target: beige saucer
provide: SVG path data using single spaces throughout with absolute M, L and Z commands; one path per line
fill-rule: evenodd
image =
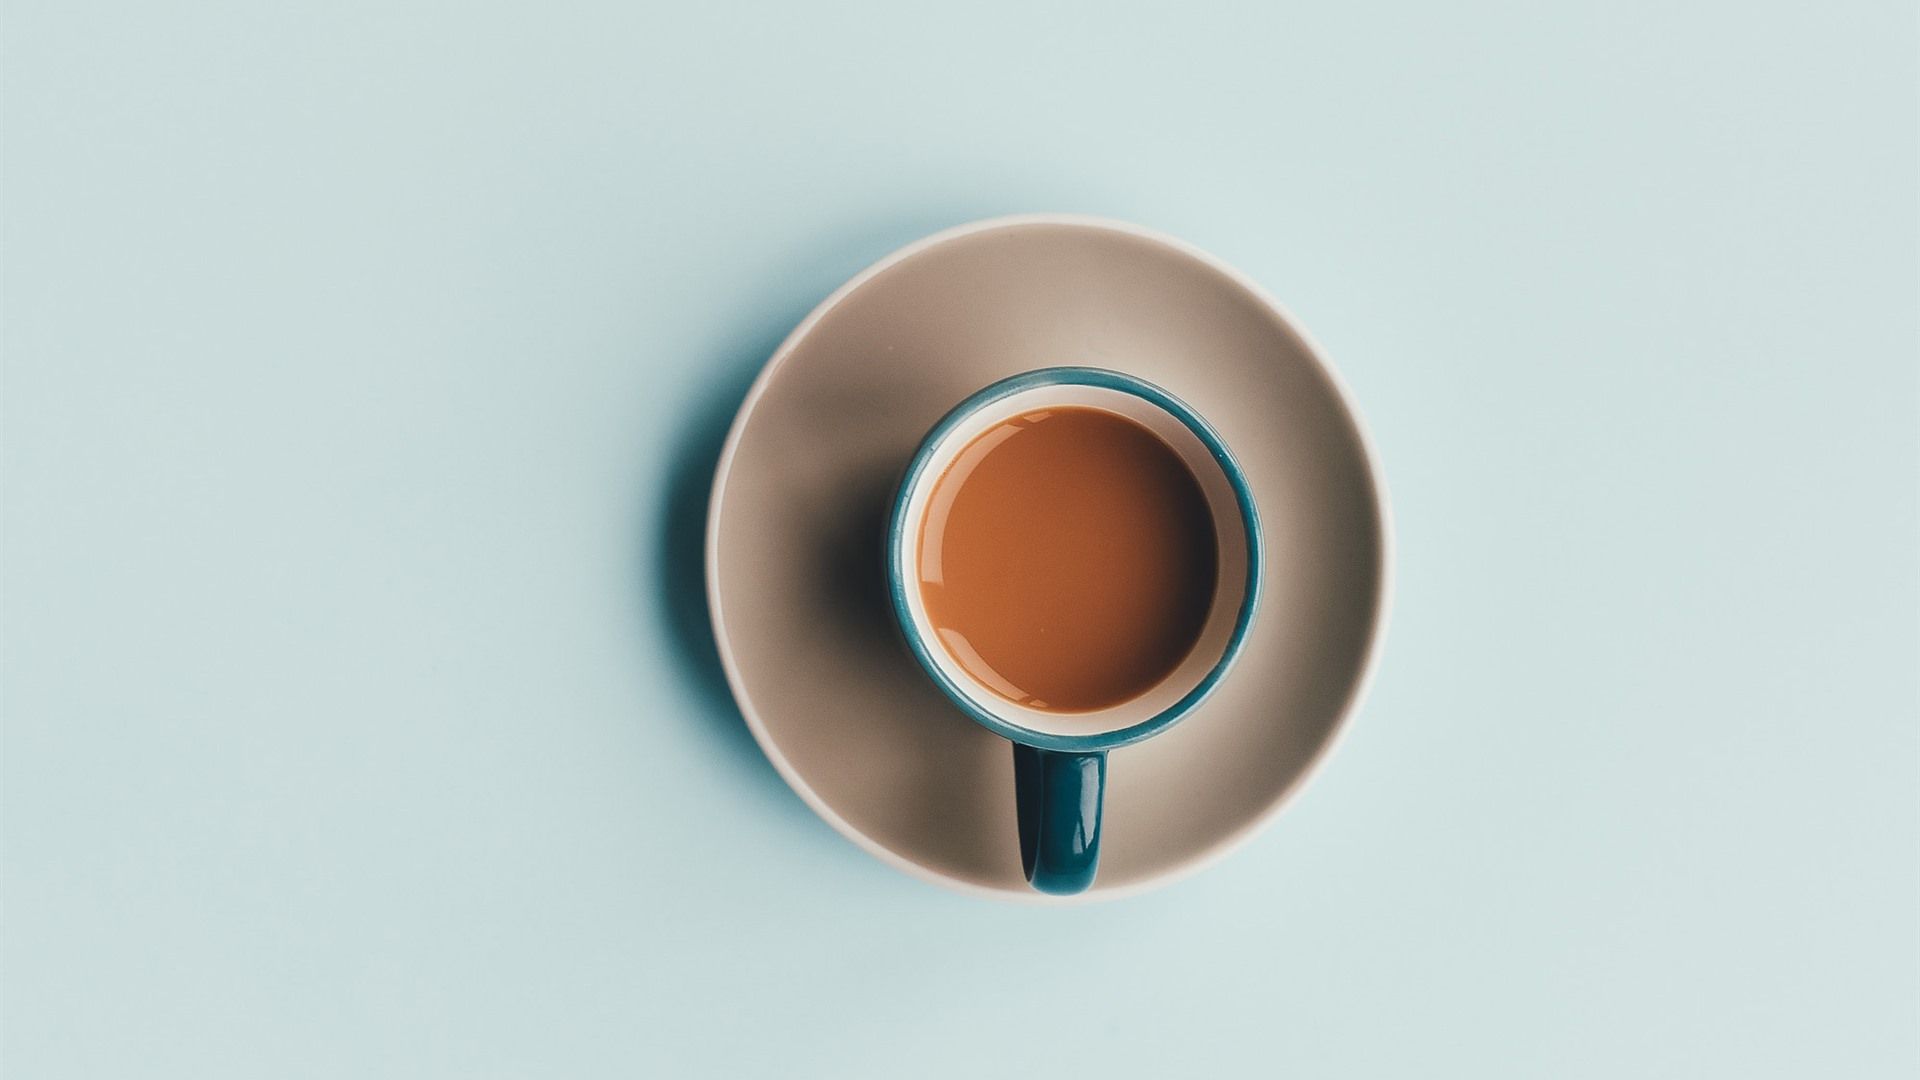
M 957 227 L 906 247 L 855 277 L 810 314 L 779 348 L 747 395 L 719 461 L 707 530 L 708 596 L 720 658 L 749 728 L 783 777 L 828 823 L 886 862 L 942 884 L 1004 898 L 1062 902 L 1031 891 L 1020 872 L 1009 744 L 966 719 L 926 680 L 894 630 L 883 590 L 882 518 L 894 484 L 921 437 L 955 403 L 991 381 L 1036 367 L 1080 364 L 1123 370 L 1159 384 L 1191 404 L 1216 427 L 1245 469 L 1267 534 L 1266 595 L 1243 657 L 1213 698 L 1169 733 L 1111 754 L 1101 872 L 1085 898 L 1111 897 L 1162 883 L 1224 854 L 1273 818 L 1323 755 L 1363 691 L 1377 647 L 1388 590 L 1385 498 L 1370 449 L 1336 376 L 1279 306 L 1240 274 L 1182 243 L 1127 224 L 1049 214 L 997 219 Z

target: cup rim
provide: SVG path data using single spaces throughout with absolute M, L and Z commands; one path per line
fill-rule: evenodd
M 889 516 L 887 547 L 888 588 L 896 623 L 916 660 L 947 698 L 977 723 L 1013 742 L 1045 750 L 1084 753 L 1101 752 L 1132 744 L 1163 731 L 1194 711 L 1219 685 L 1242 650 L 1257 611 L 1262 590 L 1264 539 L 1251 491 L 1239 465 L 1217 432 L 1189 404 L 1149 381 L 1110 369 L 1080 366 L 1054 366 L 1027 371 L 991 383 L 961 401 L 935 424 L 917 448 L 896 490 Z M 952 431 L 980 409 L 1018 393 L 1047 386 L 1083 386 L 1113 390 L 1143 399 L 1174 417 L 1202 442 L 1232 490 L 1245 534 L 1247 569 L 1240 609 L 1219 658 L 1194 687 L 1175 702 L 1144 720 L 1109 731 L 1069 735 L 1036 730 L 1014 723 L 978 702 L 936 662 L 913 617 L 906 571 L 910 500 L 934 461 L 934 452 Z

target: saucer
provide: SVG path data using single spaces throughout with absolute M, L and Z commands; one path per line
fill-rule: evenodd
M 1030 215 L 964 224 L 904 247 L 853 278 L 815 309 L 778 348 L 746 396 L 717 463 L 706 542 L 708 597 L 716 643 L 732 691 L 755 739 L 797 794 L 836 830 L 890 865 L 947 886 L 1006 899 L 1064 902 L 1119 896 L 1169 881 L 1224 855 L 1274 818 L 1319 763 L 1361 698 L 1376 655 L 1388 594 L 1388 531 L 1384 491 L 1367 437 L 1337 376 L 1281 307 L 1244 276 L 1189 245 L 1132 225 L 1076 216 Z M 1267 532 L 1263 606 L 1235 669 L 1203 707 L 1164 735 L 1111 753 L 1100 876 L 1088 893 L 1061 899 L 1033 892 L 1021 874 L 1010 745 L 962 715 L 921 672 L 891 621 L 883 570 L 884 515 L 895 484 L 924 434 L 961 399 L 1004 376 L 1058 364 L 1115 368 L 1165 387 L 1209 420 L 1241 463 Z

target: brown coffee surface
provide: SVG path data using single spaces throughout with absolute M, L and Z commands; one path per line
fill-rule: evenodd
M 1208 504 L 1195 476 L 1172 448 L 1139 422 L 1104 410 L 1078 406 L 1029 411 L 977 436 L 934 483 L 920 535 L 922 597 L 931 621 L 951 657 L 974 678 L 1012 701 L 1048 711 L 1085 712 L 1117 705 L 1148 691 L 1173 671 L 1192 649 L 1211 606 L 1217 579 L 1217 543 Z

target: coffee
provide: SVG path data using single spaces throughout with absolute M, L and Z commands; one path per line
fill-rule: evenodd
M 1099 408 L 1072 406 L 1031 411 L 995 425 L 970 441 L 932 487 L 920 533 L 920 588 L 927 616 L 953 661 L 982 684 L 1019 705 L 1056 712 L 1088 712 L 1121 704 L 1151 689 L 1175 670 L 1191 651 L 1206 620 L 1216 591 L 1219 552 L 1209 504 L 1192 471 L 1172 448 L 1140 423 Z

